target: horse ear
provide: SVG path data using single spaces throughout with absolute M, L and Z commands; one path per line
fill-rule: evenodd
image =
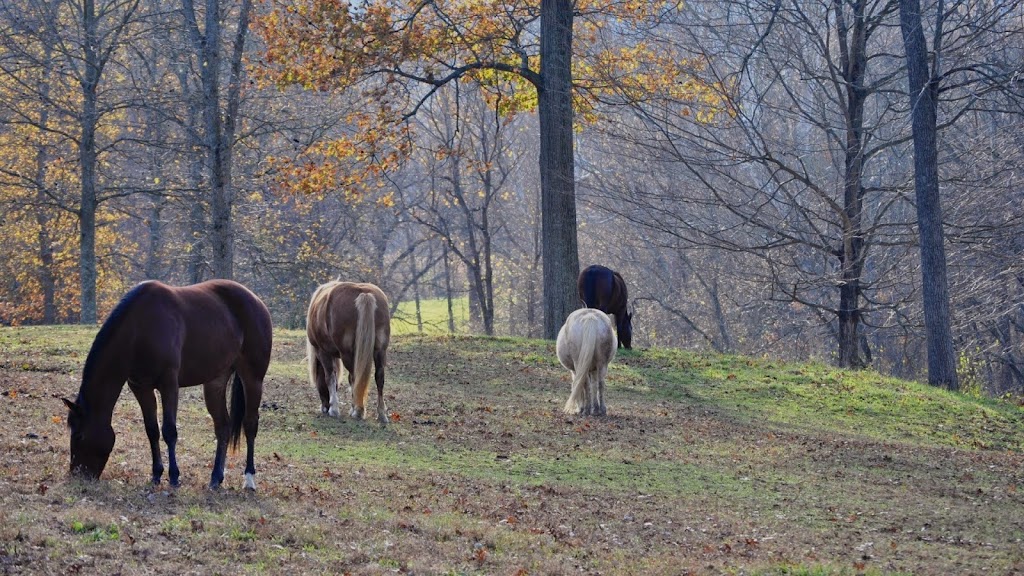
M 78 404 L 66 398 L 62 397 L 61 399 L 71 412 L 77 415 L 80 415 L 80 408 Z

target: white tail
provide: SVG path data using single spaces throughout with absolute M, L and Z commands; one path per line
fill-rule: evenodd
M 571 388 L 571 394 L 562 411 L 572 414 L 579 413 L 590 379 L 591 374 L 594 369 L 594 355 L 598 344 L 599 328 L 598 319 L 590 317 L 580 318 L 578 333 L 580 337 L 578 356 L 574 360 L 574 376 Z
M 315 390 L 318 386 L 317 379 L 317 369 L 319 362 L 317 358 L 317 354 L 315 348 L 307 336 L 307 343 L 306 347 L 309 381 Z
M 355 303 L 358 318 L 354 343 L 354 372 L 353 403 L 356 407 L 365 408 L 369 390 L 369 382 L 374 362 L 374 345 L 376 336 L 375 317 L 377 303 L 373 294 L 363 292 L 356 298 Z

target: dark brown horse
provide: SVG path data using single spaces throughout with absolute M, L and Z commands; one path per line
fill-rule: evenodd
M 152 455 L 152 482 L 159 485 L 164 468 L 161 460 L 155 391 L 159 391 L 163 418 L 162 432 L 168 451 L 170 485 L 179 485 L 179 471 L 176 459 L 177 426 L 176 421 L 180 387 L 202 385 L 205 403 L 213 420 L 217 444 L 210 485 L 213 490 L 222 484 L 228 444 L 236 447 L 243 427 L 248 441 L 244 487 L 255 490 L 254 443 L 257 433 L 263 382 L 269 364 L 272 341 L 271 316 L 262 301 L 244 286 L 228 280 L 215 280 L 185 287 L 173 287 L 154 281 L 141 283 L 126 294 L 110 314 L 96 336 L 85 363 L 80 391 L 74 403 L 67 399 L 72 473 L 94 478 L 102 474 L 116 439 L 111 423 L 113 409 L 126 381 L 140 405 Z M 234 373 L 230 415 L 226 399 L 227 382 Z
M 382 424 L 387 424 L 387 409 L 383 395 L 386 354 L 390 338 L 390 317 L 388 299 L 381 290 L 373 284 L 333 281 L 322 285 L 314 292 L 307 313 L 307 350 L 309 377 L 319 393 L 323 413 L 336 417 L 340 416 L 337 381 L 340 375 L 339 358 L 347 371 L 352 405 L 349 416 L 359 419 L 364 417 L 369 390 L 370 371 L 373 367 L 377 391 L 377 419 Z
M 620 274 L 600 265 L 591 265 L 582 271 L 578 278 L 578 293 L 587 308 L 595 308 L 613 316 L 616 326 L 618 345 L 631 350 L 632 326 L 632 314 L 627 311 L 628 294 L 625 282 Z

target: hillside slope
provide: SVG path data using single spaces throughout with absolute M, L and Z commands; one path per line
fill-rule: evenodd
M 552 342 L 471 337 L 397 337 L 389 357 L 386 397 L 393 414 L 390 426 L 321 417 L 315 393 L 305 379 L 303 333 L 279 331 L 265 392 L 257 450 L 257 494 L 241 493 L 240 455 L 232 455 L 227 489 L 216 495 L 205 492 L 214 439 L 199 389 L 184 391 L 179 418 L 182 489 L 148 488 L 149 452 L 135 399 L 123 394 L 113 417 L 118 440 L 101 482 L 84 483 L 66 478 L 68 439 L 57 395 L 74 396 L 93 330 L 77 327 L 0 329 L 0 567 L 12 573 L 61 573 L 81 569 L 175 574 L 243 569 L 245 573 L 318 572 L 448 574 L 881 574 L 1009 574 L 1024 571 L 1024 415 L 1018 406 L 954 395 L 918 384 L 822 366 L 661 350 L 621 351 L 609 373 L 607 418 L 567 417 L 559 412 L 568 394 L 568 373 L 557 364 Z

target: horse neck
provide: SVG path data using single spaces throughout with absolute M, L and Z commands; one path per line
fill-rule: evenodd
M 123 348 L 116 338 L 103 342 L 95 343 L 87 359 L 89 370 L 85 371 L 78 397 L 79 404 L 84 406 L 89 413 L 103 416 L 111 414 L 128 376 L 127 358 L 122 356 Z

